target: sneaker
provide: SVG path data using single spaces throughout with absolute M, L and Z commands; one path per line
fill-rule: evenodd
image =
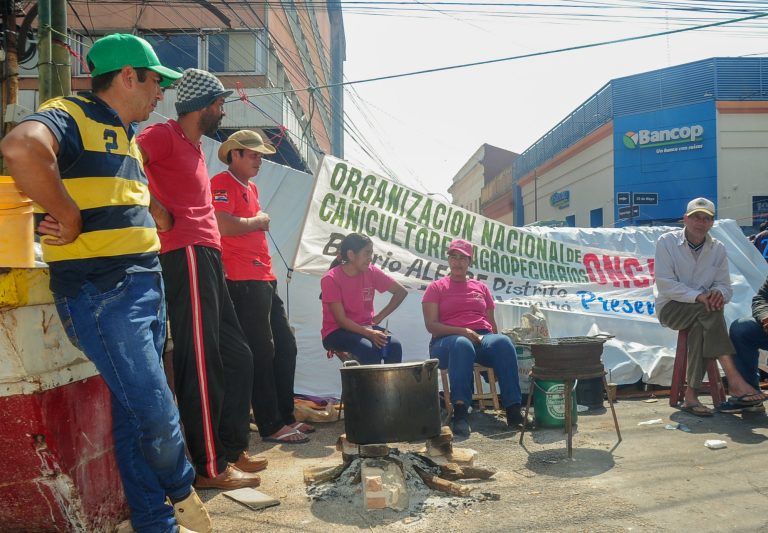
M 454 406 L 452 424 L 452 430 L 454 434 L 458 436 L 467 437 L 470 435 L 471 431 L 468 421 L 468 407 L 464 404 L 458 404 Z
M 182 528 L 200 533 L 210 533 L 212 530 L 212 525 L 210 517 L 202 502 L 193 487 L 190 494 L 187 498 L 178 502 L 173 505 L 175 517 L 178 525 Z

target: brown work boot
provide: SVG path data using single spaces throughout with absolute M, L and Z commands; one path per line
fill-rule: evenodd
M 260 484 L 260 476 L 252 473 L 246 473 L 236 468 L 232 465 L 228 465 L 225 471 L 224 471 L 214 478 L 210 478 L 199 475 L 196 478 L 195 487 L 199 489 L 213 489 L 230 490 L 248 487 L 258 487 Z
M 247 451 L 243 451 L 236 462 L 232 463 L 236 468 L 244 472 L 251 473 L 255 473 L 264 470 L 268 464 L 268 460 L 262 457 L 249 455 Z
M 178 525 L 199 533 L 212 533 L 212 525 L 210 517 L 207 511 L 193 487 L 190 494 L 187 498 L 173 504 L 175 517 Z

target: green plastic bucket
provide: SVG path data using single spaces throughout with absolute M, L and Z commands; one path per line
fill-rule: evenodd
M 524 396 L 527 396 L 530 386 L 530 373 L 533 366 L 533 358 L 530 346 L 524 345 L 515 346 L 517 356 L 518 370 L 518 379 L 521 391 Z
M 535 382 L 533 402 L 535 419 L 538 427 L 564 427 L 565 423 L 565 408 L 564 385 L 564 381 L 552 381 L 536 380 Z M 572 393 L 572 423 L 577 424 L 577 406 L 575 390 Z

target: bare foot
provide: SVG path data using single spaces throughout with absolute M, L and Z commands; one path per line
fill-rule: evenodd
M 750 390 L 739 390 L 733 386 L 730 391 L 731 396 L 735 397 L 741 402 L 747 403 L 750 402 L 760 402 L 765 400 L 766 396 L 760 392 L 755 391 L 754 389 Z

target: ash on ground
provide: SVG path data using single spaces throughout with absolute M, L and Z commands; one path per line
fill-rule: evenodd
M 402 453 L 397 450 L 391 450 L 389 456 L 393 461 L 402 463 L 409 499 L 408 508 L 398 512 L 388 508 L 383 511 L 401 516 L 406 515 L 415 516 L 419 514 L 443 510 L 453 511 L 468 508 L 478 502 L 498 499 L 498 495 L 478 491 L 465 497 L 453 496 L 430 489 L 413 469 L 414 465 L 434 475 L 439 475 L 439 468 L 432 466 L 415 453 Z M 306 492 L 310 501 L 334 503 L 345 506 L 352 506 L 357 509 L 364 510 L 363 491 L 361 480 L 361 464 L 364 459 L 358 458 L 353 460 L 340 476 L 334 480 L 308 486 Z

